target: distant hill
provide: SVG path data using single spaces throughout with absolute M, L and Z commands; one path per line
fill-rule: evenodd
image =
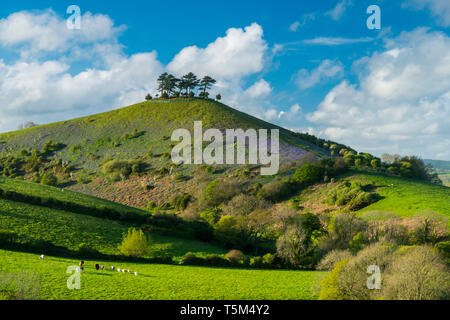
M 441 160 L 437 160 L 425 159 L 423 160 L 425 164 L 430 165 L 434 168 L 437 169 L 450 170 L 450 161 Z

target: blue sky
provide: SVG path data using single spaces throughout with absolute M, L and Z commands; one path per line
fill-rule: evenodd
M 40 124 L 105 111 L 141 101 L 147 92 L 155 93 L 155 79 L 159 73 L 166 71 L 179 75 L 192 70 L 200 75 L 209 74 L 219 80 L 212 93 L 222 93 L 224 102 L 236 108 L 285 127 L 345 143 L 359 150 L 379 155 L 383 153 L 415 154 L 427 158 L 450 160 L 450 37 L 450 0 L 401 0 L 257 1 L 173 1 L 169 3 L 160 1 L 13 1 L 3 0 L 0 5 L 0 131 L 14 130 L 21 122 L 32 121 Z M 79 5 L 82 14 L 80 30 L 69 30 L 65 27 L 66 9 L 71 4 Z M 376 4 L 381 8 L 381 30 L 369 30 L 366 25 L 368 6 Z

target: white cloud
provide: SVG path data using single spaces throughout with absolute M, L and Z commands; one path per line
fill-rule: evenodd
M 297 72 L 296 78 L 296 82 L 300 89 L 307 89 L 312 87 L 324 81 L 331 79 L 337 78 L 342 76 L 344 72 L 344 68 L 341 62 L 329 60 L 328 59 L 321 62 L 319 66 L 315 70 L 309 71 L 306 69 L 302 69 Z
M 14 13 L 0 20 L 0 44 L 1 46 L 20 50 L 22 55 L 27 58 L 38 52 L 62 52 L 74 47 L 91 43 L 114 40 L 125 28 L 124 26 L 114 27 L 114 22 L 107 16 L 99 14 L 93 15 L 88 12 L 81 16 L 82 28 L 78 30 L 71 30 L 66 27 L 66 20 L 57 15 L 54 11 L 49 9 L 36 13 L 24 11 Z
M 31 62 L 18 62 L 8 66 L 0 59 L 0 103 L 0 114 L 1 118 L 0 127 L 4 130 L 10 130 L 17 127 L 17 119 L 30 120 L 41 123 L 58 120 L 63 112 L 66 116 L 77 115 L 84 110 L 90 114 L 110 108 L 119 107 L 142 100 L 146 93 L 156 89 L 150 85 L 155 82 L 158 74 L 164 69 L 157 60 L 155 52 L 138 54 L 118 60 L 105 69 L 88 69 L 72 76 L 68 71 L 69 66 L 59 61 Z
M 354 4 L 352 0 L 340 0 L 333 9 L 325 13 L 325 15 L 329 16 L 334 20 L 339 20 L 343 15 L 349 6 L 351 6 Z
M 254 23 L 242 29 L 238 28 L 231 28 L 227 30 L 225 37 L 219 37 L 205 48 L 199 48 L 195 46 L 186 47 L 177 54 L 167 67 L 169 71 L 179 75 L 191 71 L 201 76 L 207 74 L 217 78 L 230 79 L 240 78 L 261 71 L 264 66 L 264 60 L 265 54 L 268 48 L 267 44 L 263 38 L 263 28 L 259 25 Z
M 303 40 L 302 42 L 306 44 L 315 45 L 322 45 L 333 46 L 358 43 L 370 42 L 374 40 L 374 39 L 369 37 L 359 38 L 351 38 L 331 37 L 318 37 L 316 38 Z
M 212 90 L 212 94 L 222 93 L 223 101 L 263 119 L 270 106 L 270 95 L 272 88 L 268 82 L 261 79 L 247 86 L 245 77 L 261 72 L 270 57 L 268 45 L 263 38 L 263 30 L 256 22 L 243 29 L 235 28 L 228 29 L 224 37 L 219 37 L 205 48 L 200 48 L 193 46 L 182 49 L 166 67 L 159 62 L 155 51 L 140 53 L 130 56 L 124 54 L 122 46 L 117 38 L 125 27 L 116 27 L 108 16 L 87 13 L 82 16 L 82 30 L 69 30 L 66 26 L 66 21 L 51 10 L 35 12 L 24 11 L 15 13 L 0 21 L 0 48 L 16 53 L 19 58 L 6 61 L 0 59 L 0 130 L 4 131 L 16 129 L 18 124 L 28 120 L 40 123 L 45 123 L 103 111 L 142 101 L 146 93 L 156 93 L 156 77 L 165 70 L 179 75 L 193 70 L 199 77 L 208 74 L 217 79 L 217 83 Z M 83 66 L 80 71 L 80 60 Z
M 267 96 L 271 94 L 272 88 L 271 88 L 269 83 L 263 79 L 261 79 L 246 90 L 245 92 L 249 97 L 254 98 L 266 97 Z
M 355 67 L 359 73 L 359 84 L 357 85 L 344 81 L 331 90 L 313 113 L 307 116 L 308 120 L 319 124 L 325 136 L 351 145 L 357 149 L 375 153 L 392 152 L 403 154 L 415 154 L 428 157 L 450 158 L 450 38 L 442 32 L 429 32 L 425 29 L 420 28 L 411 32 L 404 32 L 396 38 L 387 40 L 383 52 L 375 53 L 356 63 Z
M 292 23 L 289 28 L 291 30 L 289 31 L 295 32 L 300 28 L 304 26 L 309 22 L 315 20 L 315 15 L 314 13 L 310 13 L 308 14 L 304 14 L 301 18 L 301 19 Z
M 450 1 L 446 0 L 406 0 L 403 5 L 410 8 L 414 10 L 423 10 L 426 6 L 430 10 L 431 14 L 437 19 L 437 23 L 445 27 L 450 27 Z

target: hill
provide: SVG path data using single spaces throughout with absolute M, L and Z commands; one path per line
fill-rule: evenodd
M 330 203 L 330 196 L 334 195 L 344 182 L 357 183 L 367 187 L 365 188 L 373 193 L 378 195 L 379 199 L 359 210 L 354 210 L 360 213 L 372 213 L 372 215 L 367 214 L 364 216 L 378 218 L 384 214 L 394 214 L 403 218 L 426 213 L 433 212 L 440 215 L 446 219 L 450 218 L 450 188 L 417 180 L 409 179 L 381 174 L 357 171 L 354 171 L 341 176 L 334 182 L 315 185 L 306 189 L 298 196 L 294 198 L 295 203 L 302 208 L 318 214 L 337 211 L 349 211 L 349 206 Z
M 0 234 L 4 236 L 0 240 L 0 244 L 15 248 L 23 248 L 37 252 L 48 252 L 51 246 L 53 251 L 66 255 L 72 255 L 79 254 L 80 248 L 97 251 L 101 254 L 114 256 L 119 255 L 118 246 L 122 239 L 122 235 L 131 227 L 140 226 L 140 220 L 150 216 L 148 212 L 75 192 L 23 181 L 0 177 Z M 226 250 L 207 243 L 184 237 L 176 237 L 166 235 L 176 232 L 159 227 L 156 232 L 151 232 L 151 251 L 146 257 L 150 258 L 154 257 L 169 256 L 178 259 L 188 252 L 224 254 Z M 6 235 L 13 236 L 13 243 L 5 243 Z
M 280 145 L 281 161 L 300 159 L 309 151 L 319 156 L 329 156 L 331 151 L 318 146 L 311 142 L 301 139 L 293 133 L 212 100 L 196 99 L 167 100 L 148 101 L 120 109 L 96 115 L 44 125 L 8 133 L 0 134 L 0 155 L 32 155 L 33 150 L 44 151 L 48 154 L 48 164 L 44 165 L 37 160 L 41 175 L 43 166 L 58 176 L 59 185 L 73 190 L 137 207 L 146 208 L 149 202 L 153 201 L 161 205 L 161 196 L 185 189 L 183 178 L 194 170 L 193 166 L 174 167 L 170 159 L 170 151 L 175 144 L 169 139 L 174 129 L 183 128 L 192 130 L 194 121 L 203 120 L 203 129 L 213 128 L 224 129 L 229 128 L 280 129 Z M 133 164 L 139 164 L 140 177 L 136 177 L 130 180 L 124 179 L 119 173 L 105 174 L 102 165 L 112 159 L 119 161 L 129 161 L 127 170 L 131 171 Z M 39 181 L 38 173 L 31 168 L 13 174 L 24 176 L 26 180 Z M 180 178 L 175 187 L 170 178 L 165 180 L 168 170 L 176 171 Z M 233 172 L 238 169 L 228 166 L 222 170 Z M 142 190 L 142 185 L 148 185 L 153 191 Z

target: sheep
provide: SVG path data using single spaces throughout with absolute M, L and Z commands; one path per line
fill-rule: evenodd
M 39 258 L 42 259 L 44 259 L 45 255 L 44 257 L 44 254 L 41 254 Z
M 128 269 L 127 272 L 130 273 L 131 273 L 130 269 Z
M 117 272 L 121 272 L 121 269 L 119 268 L 118 267 Z
M 134 275 L 137 276 L 138 274 L 138 272 L 134 272 Z
M 105 266 L 103 265 L 100 266 L 101 270 L 105 270 Z
M 125 269 L 122 269 L 122 273 L 125 273 Z
M 98 271 L 100 268 L 99 264 L 95 264 L 95 269 Z
M 114 271 L 115 270 L 115 266 L 111 266 L 111 270 Z

